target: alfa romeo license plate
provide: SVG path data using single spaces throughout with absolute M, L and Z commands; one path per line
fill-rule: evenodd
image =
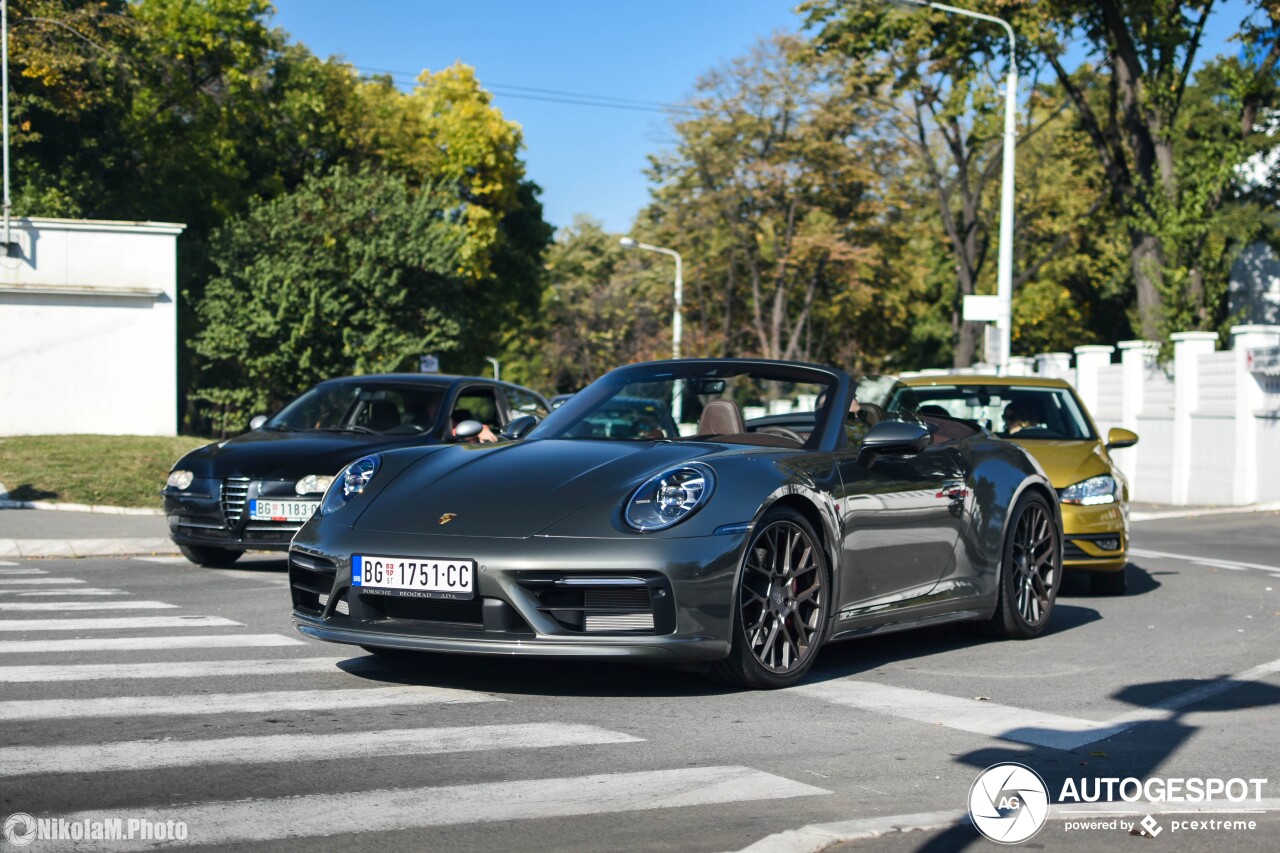
M 280 500 L 256 499 L 250 501 L 249 513 L 251 520 L 262 521 L 295 522 L 309 520 L 319 505 L 319 501 L 301 500 Z
M 474 598 L 474 583 L 475 561 L 468 559 L 449 559 L 425 557 L 396 557 L 353 555 L 352 560 L 352 585 L 364 592 L 411 597 L 459 600 L 468 600 Z

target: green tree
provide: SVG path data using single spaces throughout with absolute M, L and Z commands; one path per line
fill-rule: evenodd
M 875 309 L 872 272 L 880 258 L 872 234 L 883 222 L 883 138 L 856 106 L 840 96 L 839 68 L 829 63 L 795 61 L 802 44 L 792 36 L 778 36 L 699 79 L 695 98 L 672 120 L 677 139 L 673 148 L 652 158 L 653 201 L 638 225 L 637 233 L 682 251 L 689 262 L 686 271 L 694 299 L 690 311 L 691 327 L 701 333 L 701 351 L 783 358 L 856 360 L 864 349 L 859 339 Z
M 245 215 L 234 218 L 215 233 L 212 259 L 220 272 L 211 280 L 197 310 L 202 327 L 193 344 L 203 363 L 199 394 L 224 408 L 223 429 L 240 426 L 250 412 L 270 410 L 317 381 L 339 375 L 415 369 L 419 354 L 450 352 L 459 346 L 461 303 L 469 294 L 460 276 L 466 232 L 453 221 L 454 197 L 429 185 L 417 190 L 395 173 L 366 170 L 354 174 L 339 166 L 326 176 L 306 179 L 297 190 L 269 201 L 256 200 Z

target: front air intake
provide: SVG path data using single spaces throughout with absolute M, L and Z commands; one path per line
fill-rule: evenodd
M 635 589 L 585 589 L 583 597 L 584 617 L 584 630 L 588 633 L 612 633 L 637 631 L 654 632 L 654 622 L 649 590 L 645 588 Z

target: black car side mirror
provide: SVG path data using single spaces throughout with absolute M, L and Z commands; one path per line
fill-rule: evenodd
M 538 418 L 533 415 L 524 415 L 514 419 L 503 428 L 499 435 L 500 438 L 508 440 L 516 440 L 521 439 L 531 431 L 538 424 Z
M 879 423 L 869 429 L 862 441 L 862 449 L 866 451 L 885 452 L 917 453 L 923 451 L 932 442 L 929 430 L 921 424 L 902 421 L 885 420 Z
M 475 420 L 468 419 L 460 422 L 455 426 L 453 433 L 453 437 L 455 441 L 465 441 L 474 438 L 480 434 L 484 427 L 482 423 Z

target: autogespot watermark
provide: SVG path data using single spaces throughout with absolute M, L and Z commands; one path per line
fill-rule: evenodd
M 1062 819 L 1065 832 L 1116 831 L 1156 838 L 1167 828 L 1171 835 L 1190 832 L 1226 834 L 1255 831 L 1259 822 L 1248 813 L 1248 805 L 1260 803 L 1268 778 L 1165 778 L 1105 777 L 1065 779 L 1056 799 L 1053 816 Z M 1045 781 L 1031 768 L 1015 763 L 1001 763 L 985 769 L 975 780 L 969 792 L 969 814 L 974 825 L 983 836 L 1001 844 L 1018 844 L 1031 838 L 1042 829 L 1050 815 L 1050 797 Z M 1200 808 L 1235 804 L 1241 807 L 1238 812 L 1215 815 L 1165 813 L 1159 818 L 1149 814 L 1139 819 L 1130 811 L 1124 816 L 1106 812 L 1107 805 L 1129 804 L 1160 805 L 1163 812 L 1182 804 Z M 1089 809 L 1074 809 L 1070 806 L 1090 804 Z
M 186 822 L 173 820 L 155 821 L 140 817 L 101 818 L 70 820 L 62 818 L 38 818 L 26 813 L 18 812 L 8 816 L 3 825 L 3 836 L 7 842 L 17 847 L 26 846 L 39 841 L 100 841 L 128 840 L 153 841 L 185 840 L 189 836 Z

